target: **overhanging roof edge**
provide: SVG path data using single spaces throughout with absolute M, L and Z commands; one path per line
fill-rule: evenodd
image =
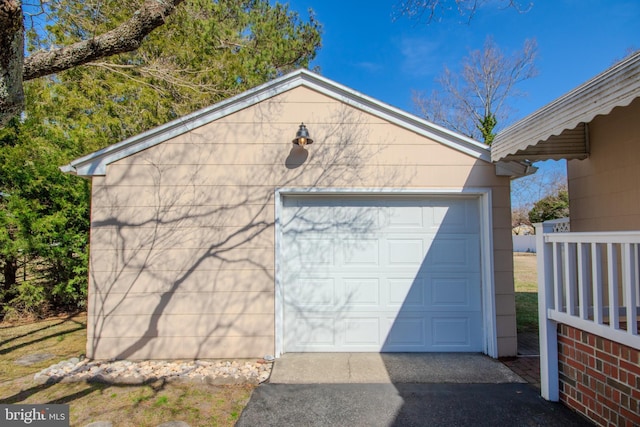
M 608 114 L 615 108 L 629 105 L 635 99 L 640 97 L 640 51 L 639 51 L 564 95 L 510 126 L 497 134 L 492 146 L 491 156 L 493 161 L 499 161 L 548 139 L 553 136 L 557 136 L 567 129 L 573 129 L 581 123 L 587 123 L 593 120 L 598 115 Z

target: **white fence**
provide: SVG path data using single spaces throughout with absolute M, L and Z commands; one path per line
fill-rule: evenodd
M 523 252 L 536 253 L 536 235 L 512 235 L 513 243 L 513 252 Z
M 640 337 L 638 333 L 638 320 L 640 296 L 640 231 L 628 232 L 585 233 L 553 232 L 558 223 L 536 224 L 538 271 L 538 278 L 541 373 L 542 396 L 549 400 L 558 400 L 558 383 L 557 324 L 562 323 L 640 350 Z

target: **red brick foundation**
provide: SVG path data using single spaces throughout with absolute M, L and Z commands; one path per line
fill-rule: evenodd
M 563 403 L 586 416 L 600 426 L 640 426 L 640 351 L 566 325 L 559 325 L 558 332 L 560 399 Z

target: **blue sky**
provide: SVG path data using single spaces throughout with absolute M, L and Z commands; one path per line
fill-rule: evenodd
M 306 17 L 308 8 L 312 8 L 323 27 L 323 46 L 312 66 L 319 66 L 321 74 L 340 83 L 402 109 L 414 112 L 411 98 L 412 90 L 429 92 L 438 86 L 433 80 L 441 74 L 444 66 L 455 69 L 470 50 L 481 49 L 486 37 L 492 35 L 498 46 L 508 53 L 521 49 L 525 39 L 534 38 L 538 41 L 538 76 L 520 86 L 529 96 L 516 101 L 514 120 L 532 112 L 604 70 L 626 55 L 628 49 L 640 49 L 640 0 L 536 0 L 528 13 L 522 13 L 499 6 L 506 1 L 495 1 L 481 9 L 467 25 L 451 12 L 451 18 L 427 25 L 401 17 L 393 22 L 393 10 L 396 0 L 341 1 L 331 0 L 290 0 L 289 6 Z
M 440 22 L 434 22 L 428 25 L 401 17 L 394 20 L 394 7 L 399 0 L 342 0 L 289 0 L 290 7 L 306 18 L 308 8 L 314 9 L 317 20 L 323 24 L 323 46 L 312 65 L 319 67 L 322 75 L 356 90 L 414 114 L 412 91 L 428 93 L 439 88 L 435 80 L 442 72 L 445 65 L 454 71 L 470 50 L 481 49 L 487 37 L 492 36 L 499 47 L 508 54 L 520 50 L 526 39 L 535 38 L 538 45 L 537 76 L 518 86 L 527 96 L 512 101 L 512 122 L 529 114 L 608 68 L 633 50 L 640 49 L 640 0 L 534 0 L 528 13 L 519 13 L 511 8 L 504 9 L 505 1 L 491 0 L 468 23 L 457 16 L 455 11 Z M 537 162 L 540 170 L 532 180 L 556 180 L 559 170 L 564 174 L 565 162 Z M 514 204 L 523 203 L 514 195 Z

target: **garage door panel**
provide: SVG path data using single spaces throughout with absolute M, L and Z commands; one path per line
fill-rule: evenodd
M 293 310 L 314 309 L 334 309 L 340 302 L 336 291 L 335 280 L 331 278 L 323 278 L 304 277 L 292 280 L 285 295 L 285 301 Z
M 412 316 L 407 314 L 403 314 L 398 316 L 386 318 L 386 333 L 384 339 L 384 343 L 382 351 L 411 351 L 412 349 L 422 351 L 427 347 L 426 338 L 426 319 L 425 315 L 416 315 Z
M 453 232 L 454 233 L 473 233 L 477 232 L 479 225 L 479 217 L 477 214 L 477 206 L 475 200 L 453 200 L 449 199 L 445 204 L 445 201 L 434 202 L 432 208 L 424 210 L 425 217 L 425 223 L 430 230 L 445 233 Z
M 294 270 L 288 271 L 294 273 L 300 270 L 305 270 L 315 266 L 320 266 L 335 265 L 336 261 L 335 256 L 335 243 L 333 239 L 310 236 L 298 236 L 296 237 L 287 239 L 286 244 L 288 248 L 288 258 L 295 258 L 296 263 L 292 265 L 300 266 Z
M 479 248 L 477 236 L 457 236 L 445 235 L 445 236 L 436 236 L 429 246 L 425 260 L 425 265 L 432 270 L 461 271 L 479 271 Z
M 422 263 L 424 259 L 424 243 L 422 239 L 400 238 L 386 238 L 387 246 L 387 265 L 396 265 L 400 264 L 405 265 L 412 265 L 419 267 Z
M 288 334 L 285 340 L 285 346 L 291 351 L 328 351 L 336 347 L 336 339 L 337 321 L 332 314 L 323 315 L 319 314 L 311 315 L 307 314 L 303 316 L 290 315 L 291 319 L 287 324 L 289 329 Z
M 424 208 L 417 206 L 405 206 L 401 207 L 391 207 L 385 210 L 380 210 L 380 224 L 385 226 L 383 227 L 390 231 L 403 231 L 407 229 L 423 229 L 424 225 Z
M 342 242 L 343 263 L 345 266 L 378 265 L 379 261 L 379 239 L 363 238 L 361 239 L 343 239 Z
M 425 279 L 405 277 L 407 278 L 399 278 L 395 277 L 387 280 L 387 287 L 386 285 L 388 306 L 391 307 L 404 307 L 406 310 L 412 307 L 421 310 L 426 310 L 425 291 Z
M 430 316 L 429 323 L 429 337 L 430 341 L 429 346 L 436 351 L 477 351 L 482 348 L 482 334 L 478 333 L 476 326 L 481 320 L 481 312 L 473 313 L 434 313 Z
M 380 280 L 376 278 L 360 278 L 348 279 L 343 279 L 343 299 L 346 306 L 356 308 L 356 307 L 372 309 L 378 309 L 380 305 Z
M 479 279 L 476 275 L 464 278 L 463 277 L 451 278 L 440 277 L 432 279 L 430 288 L 431 292 L 431 305 L 432 310 L 453 310 L 457 309 L 462 310 L 480 310 L 480 290 L 477 285 Z
M 374 232 L 380 229 L 380 216 L 378 207 L 356 206 L 308 206 L 304 207 L 297 207 L 286 210 L 283 220 L 283 224 L 287 227 L 288 231 L 300 233 L 305 232 L 314 232 L 333 233 L 356 232 L 361 233 Z
M 432 320 L 432 337 L 434 346 L 470 346 L 470 331 L 469 317 L 434 317 Z
M 434 200 L 419 198 L 366 198 L 355 201 L 340 197 L 322 197 L 318 200 L 304 197 L 285 203 L 284 217 L 291 220 L 283 226 L 282 255 L 283 274 L 285 351 L 482 351 L 482 333 L 478 199 L 438 198 Z
M 458 232 L 466 230 L 467 224 L 467 213 L 464 204 L 454 202 L 447 206 L 436 206 L 426 212 L 430 213 L 429 218 L 429 223 L 433 229 L 445 232 L 451 231 Z
M 343 332 L 344 336 L 344 345 L 347 347 L 356 346 L 369 351 L 373 348 L 379 348 L 380 344 L 380 319 L 377 315 L 370 317 L 349 317 L 342 322 L 344 326 Z

